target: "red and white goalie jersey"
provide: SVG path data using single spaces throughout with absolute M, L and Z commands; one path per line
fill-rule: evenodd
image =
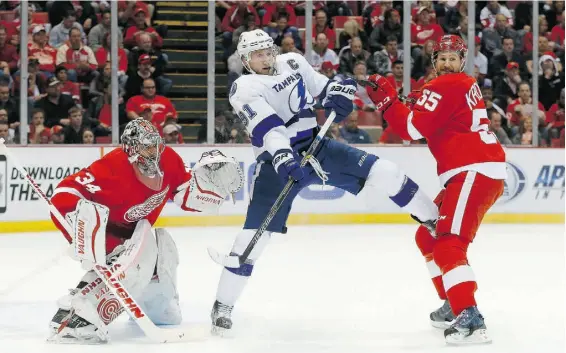
M 426 83 L 422 88 L 420 96 L 414 105 L 412 110 L 399 101 L 394 102 L 384 113 L 384 117 L 395 131 L 405 140 L 416 140 L 426 138 L 430 150 L 437 162 L 437 170 L 442 186 L 452 177 L 463 171 L 475 171 L 490 178 L 500 180 L 506 179 L 505 153 L 496 136 L 489 131 L 489 121 L 484 101 L 479 87 L 474 78 L 464 73 L 442 75 Z
M 75 210 L 78 201 L 82 198 L 107 206 L 110 211 L 107 227 L 106 247 L 109 254 L 115 247 L 131 237 L 137 222 L 145 218 L 153 226 L 167 201 L 172 198 L 180 185 L 190 180 L 192 174 L 186 168 L 180 156 L 171 147 L 165 147 L 161 155 L 159 164 L 163 174 L 161 185 L 157 185 L 155 190 L 141 182 L 126 154 L 122 149 L 116 149 L 93 163 L 88 167 L 62 180 L 57 187 L 51 200 L 54 205 L 63 215 Z M 56 225 L 71 243 L 71 238 L 60 224 L 52 217 Z

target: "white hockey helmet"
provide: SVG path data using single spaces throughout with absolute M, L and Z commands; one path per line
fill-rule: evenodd
M 273 51 L 272 56 L 273 60 L 271 64 L 272 72 L 275 64 L 275 57 L 277 54 L 277 49 L 272 38 L 264 31 L 260 29 L 256 29 L 251 31 L 245 32 L 240 35 L 237 47 L 237 53 L 242 61 L 244 68 L 251 73 L 256 73 L 251 68 L 249 62 L 251 58 L 251 55 L 254 51 L 266 49 L 270 49 Z

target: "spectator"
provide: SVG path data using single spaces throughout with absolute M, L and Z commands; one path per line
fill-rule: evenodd
M 421 79 L 429 73 L 429 67 L 432 68 L 432 54 L 434 45 L 434 41 L 429 40 L 424 43 L 423 49 L 420 55 L 416 57 L 413 67 L 411 76 L 416 79 Z M 398 55 L 399 59 L 403 57 L 403 55 Z
M 560 93 L 560 96 L 556 103 L 551 106 L 546 115 L 546 120 L 548 133 L 550 138 L 551 146 L 554 147 L 559 147 L 559 141 L 557 141 L 560 137 L 564 130 L 565 124 L 565 91 L 563 88 Z
M 96 143 L 94 134 L 92 130 L 88 128 L 84 128 L 82 132 L 82 144 L 94 144 Z
M 502 121 L 503 119 L 500 113 L 496 111 L 492 111 L 489 115 L 490 120 L 489 131 L 495 134 L 500 143 L 506 146 L 513 145 L 507 133 L 502 126 Z
M 538 36 L 539 55 L 539 59 L 544 55 L 549 55 L 556 59 L 556 54 L 552 50 L 550 46 L 548 38 L 542 36 Z M 528 74 L 531 75 L 536 76 L 536 61 L 534 64 L 532 58 L 533 57 L 532 52 L 525 55 L 526 57 L 526 66 Z
M 124 44 L 127 48 L 131 48 L 135 46 L 137 42 L 137 38 L 141 33 L 145 33 L 149 34 L 152 40 L 152 47 L 157 48 L 161 48 L 163 45 L 163 40 L 162 38 L 153 27 L 146 25 L 146 13 L 141 9 L 137 9 L 134 15 L 135 26 L 129 27 L 126 31 L 124 40 Z
M 111 37 L 110 32 L 107 32 L 102 42 L 102 44 L 95 53 L 95 57 L 100 69 L 103 69 L 110 60 L 111 48 Z M 125 50 L 119 46 L 118 49 L 118 82 L 122 90 L 124 90 L 128 77 L 126 73 L 128 69 L 128 56 Z
M 515 46 L 513 38 L 509 37 L 503 37 L 502 42 L 502 51 L 498 54 L 494 55 L 491 59 L 489 71 L 489 76 L 492 77 L 501 76 L 505 74 L 505 71 L 509 63 L 512 62 L 517 63 L 517 67 L 526 74 L 525 62 L 522 56 L 518 52 L 514 50 Z
M 565 6 L 564 1 L 553 1 L 549 3 L 551 1 L 545 1 L 544 6 L 543 4 L 541 13 L 544 14 L 549 22 L 549 27 L 552 28 L 559 22 L 560 15 L 564 12 Z
M 79 144 L 83 143 L 83 132 L 86 127 L 83 121 L 83 117 L 81 109 L 77 107 L 71 107 L 68 112 L 68 116 L 67 120 L 70 122 L 63 128 L 64 140 L 64 144 Z
M 155 69 L 154 74 L 155 77 L 162 77 L 162 85 L 168 84 L 172 86 L 172 82 L 170 79 L 166 79 L 163 75 L 168 64 L 168 58 L 161 50 L 153 48 L 151 38 L 146 32 L 138 36 L 138 46 L 133 48 L 130 52 L 128 58 L 128 76 L 130 77 L 134 75 L 138 69 L 138 60 L 143 54 L 147 54 L 151 59 L 152 65 Z
M 494 26 L 485 28 L 482 33 L 482 41 L 484 50 L 484 54 L 490 58 L 494 53 L 498 53 L 502 48 L 503 38 L 510 38 L 514 40 L 514 49 L 520 52 L 522 49 L 522 43 L 516 31 L 510 27 L 507 17 L 502 14 L 496 14 L 496 22 Z
M 220 111 L 215 114 L 215 138 L 214 143 L 228 143 L 230 139 L 231 133 L 231 125 L 227 118 L 230 115 L 225 112 Z
M 146 25 L 149 26 L 151 25 L 151 18 L 154 7 L 153 5 L 149 5 L 142 1 L 136 1 L 118 0 L 118 12 L 119 22 L 121 25 L 126 27 L 135 26 L 135 14 L 141 10 L 145 13 L 145 17 Z
M 482 96 L 484 100 L 488 116 L 494 111 L 498 112 L 502 117 L 506 117 L 505 110 L 503 109 L 499 106 L 493 101 L 493 93 L 492 88 L 488 87 L 485 87 L 481 89 Z M 503 119 L 506 119 L 502 121 L 502 125 L 506 128 L 507 128 L 507 123 L 506 118 Z
M 56 125 L 51 128 L 50 133 L 51 131 L 51 138 L 50 143 L 55 144 L 64 144 L 64 129 L 61 125 Z
M 278 26 L 277 22 L 281 14 L 286 14 L 288 19 L 288 25 L 293 27 L 296 26 L 296 15 L 294 9 L 288 2 L 284 1 L 274 1 L 264 5 L 265 13 L 262 19 L 262 26 L 265 26 L 273 28 Z
M 39 71 L 39 61 L 34 58 L 28 61 L 28 102 L 30 107 L 29 110 L 30 113 L 34 103 L 45 96 L 46 87 L 47 81 L 47 77 Z M 12 87 L 12 95 L 15 97 L 19 97 L 20 93 L 21 82 L 21 76 L 19 74 L 15 75 L 14 84 Z
M 156 75 L 157 70 L 152 65 L 150 56 L 146 54 L 142 54 L 138 61 L 138 69 L 135 73 L 131 73 L 126 84 L 126 100 L 133 96 L 142 94 L 142 84 L 144 80 L 150 78 L 156 81 L 157 85 L 157 94 L 165 96 L 168 94 L 172 86 L 172 81 L 161 76 Z
M 339 124 L 335 123 L 332 123 L 326 135 L 328 137 L 342 143 L 347 143 L 342 136 L 341 133 Z
M 430 15 L 430 23 L 434 24 L 438 23 L 437 21 L 435 8 L 432 1 L 430 0 L 417 0 L 416 5 L 411 8 L 411 22 L 415 23 L 418 22 L 418 13 L 419 11 L 422 7 L 427 8 Z
M 111 27 L 111 13 L 110 9 L 105 9 L 101 14 L 101 19 L 100 23 L 93 27 L 90 31 L 88 35 L 88 43 L 92 50 L 96 52 L 99 50 L 97 49 L 104 47 L 106 42 L 106 36 L 110 33 Z M 123 34 L 120 28 L 118 28 L 118 36 L 119 40 L 123 38 Z
M 467 7 L 467 1 L 458 1 L 456 5 L 448 9 L 444 17 L 443 26 L 444 31 L 448 34 L 458 34 L 460 30 L 460 24 L 462 19 L 465 18 L 467 19 L 468 14 Z
M 179 143 L 180 128 L 179 127 L 176 123 L 172 123 L 165 125 L 163 128 L 163 136 L 166 144 L 175 144 Z
M 154 80 L 150 78 L 143 80 L 142 94 L 131 97 L 126 104 L 127 117 L 131 120 L 138 118 L 145 108 L 150 108 L 153 115 L 152 124 L 161 130 L 162 125 L 167 117 L 177 118 L 177 112 L 170 100 L 166 97 L 156 94 L 156 85 Z
M 532 97 L 530 86 L 526 81 L 519 84 L 518 98 L 512 101 L 507 108 L 507 117 L 511 132 L 512 137 L 515 136 L 522 122 L 527 116 L 532 117 L 533 114 Z M 539 100 L 538 105 L 538 112 L 546 113 L 543 106 Z M 539 125 L 545 125 L 545 120 L 543 119 L 539 119 Z
M 385 15 L 388 10 L 393 8 L 393 1 L 367 1 L 362 13 L 365 25 L 365 30 L 367 33 L 371 33 L 380 25 L 386 20 L 386 15 Z
M 436 74 L 435 70 L 433 69 L 432 62 L 428 59 L 427 59 L 424 65 L 423 73 L 421 77 L 412 85 L 412 89 L 415 90 L 420 90 L 424 84 L 428 83 L 431 80 L 437 77 Z M 426 49 L 426 44 L 425 47 Z
M 251 13 L 247 13 L 245 16 L 245 20 L 242 25 L 235 29 L 232 35 L 232 44 L 224 49 L 228 50 L 229 49 L 231 53 L 236 50 L 240 35 L 244 32 L 255 30 L 257 28 L 255 15 Z
M 8 123 L 1 121 L 0 122 L 0 138 L 3 138 L 5 142 L 3 143 L 8 144 L 12 144 L 14 143 L 13 136 L 10 136 L 9 130 L 10 130 Z
M 41 108 L 45 113 L 45 126 L 50 127 L 57 125 L 62 125 L 66 126 L 70 124 L 69 117 L 69 110 L 75 106 L 75 101 L 68 95 L 61 94 L 61 85 L 56 77 L 50 77 L 47 82 L 47 95 L 35 103 L 35 108 Z
M 56 64 L 56 58 L 57 50 L 49 45 L 45 27 L 43 26 L 36 26 L 32 32 L 32 41 L 28 47 L 28 57 L 37 59 L 39 62 L 39 70 L 43 72 L 48 78 L 54 75 Z
M 544 36 L 551 42 L 551 33 L 549 32 L 548 23 L 544 15 L 539 15 L 539 36 Z M 524 34 L 523 39 L 523 53 L 527 54 L 528 53 L 532 52 L 533 48 L 533 34 L 530 30 Z
M 475 37 L 474 60 L 474 65 L 478 70 L 479 77 L 478 78 L 478 82 L 483 85 L 484 80 L 487 75 L 488 71 L 488 60 L 486 56 L 480 52 L 481 46 L 481 39 L 477 36 Z
M 6 110 L 9 124 L 11 129 L 16 129 L 20 124 L 19 113 L 20 109 L 19 105 L 14 98 L 10 97 L 9 79 L 4 78 L 0 77 L 0 110 Z
M 281 54 L 289 53 L 290 52 L 300 54 L 302 55 L 302 51 L 298 50 L 295 44 L 295 40 L 291 37 L 287 36 L 282 39 L 280 51 Z
M 29 126 L 28 140 L 30 144 L 37 144 L 41 143 L 41 135 L 43 131 L 49 132 L 49 138 L 50 136 L 50 129 L 45 127 L 44 123 L 45 121 L 45 112 L 40 109 L 33 109 L 31 112 L 31 123 Z
M 288 23 L 289 17 L 286 13 L 283 12 L 278 14 L 276 26 L 272 27 L 270 26 L 265 28 L 266 33 L 274 40 L 274 45 L 281 46 L 283 37 L 292 37 L 296 43 L 301 43 L 297 28 L 289 25 Z M 301 47 L 297 48 L 301 50 Z
M 375 111 L 375 106 L 372 102 L 368 95 L 365 87 L 358 84 L 357 89 L 353 103 L 359 110 L 371 112 Z M 367 73 L 367 67 L 366 62 L 360 61 L 355 64 L 354 68 L 353 77 L 357 80 L 367 80 L 369 75 Z
M 394 9 L 390 9 L 385 11 L 384 22 L 377 27 L 373 30 L 370 36 L 370 50 L 373 52 L 383 49 L 387 42 L 387 38 L 394 36 L 397 38 L 397 43 L 401 43 L 403 39 L 402 26 L 400 21 L 400 15 L 398 11 Z
M 361 40 L 357 37 L 352 39 L 350 46 L 342 49 L 339 57 L 340 61 L 339 71 L 343 74 L 353 74 L 354 65 L 357 61 L 361 61 L 365 62 L 368 68 L 368 72 L 371 74 L 375 73 L 375 64 L 371 58 L 371 54 L 367 51 L 363 49 Z
M 325 76 L 330 79 L 332 79 L 334 78 L 336 74 L 336 70 L 334 65 L 330 62 L 323 62 L 320 68 L 320 70 L 319 72 Z
M 559 23 L 554 26 L 551 31 L 551 33 L 550 40 L 554 42 L 559 49 L 564 50 L 565 40 L 565 13 L 563 10 L 559 18 L 560 19 Z
M 325 62 L 330 62 L 336 70 L 339 66 L 340 62 L 338 55 L 332 50 L 328 48 L 329 43 L 325 33 L 321 33 L 317 34 L 316 38 L 313 44 L 313 50 L 311 51 L 311 55 L 308 59 L 308 61 L 315 70 L 320 71 L 321 65 Z
M 499 76 L 495 78 L 494 83 L 494 98 L 498 105 L 505 107 L 518 97 L 519 84 L 522 82 L 521 76 L 519 74 L 519 64 L 515 62 L 509 62 L 506 67 L 505 74 L 503 77 Z
M 558 100 L 560 92 L 565 87 L 564 74 L 560 72 L 555 58 L 548 54 L 540 57 L 539 62 L 539 70 L 538 74 L 539 78 L 539 91 L 538 93 L 540 101 L 547 110 Z
M 518 131 L 513 137 L 513 143 L 517 145 L 533 145 L 533 125 L 531 116 L 526 116 L 521 122 L 517 130 Z M 538 139 L 539 145 L 543 145 L 544 141 L 541 134 L 537 132 L 539 135 Z
M 17 125 L 13 124 L 9 124 L 8 117 L 8 111 L 5 109 L 0 109 L 0 137 L 4 137 L 5 141 L 10 141 L 7 143 L 13 143 L 15 140 L 15 130 L 20 123 L 18 122 L 17 121 Z M 6 126 L 6 130 L 4 132 L 3 128 L 3 124 L 4 125 Z M 12 125 L 16 125 L 14 127 L 10 126 Z
M 76 104 L 81 104 L 82 102 L 80 91 L 79 84 L 75 82 L 73 82 L 68 79 L 67 70 L 62 64 L 56 68 L 55 72 L 55 76 L 59 82 L 61 94 L 68 95 L 74 100 Z
M 359 37 L 362 41 L 364 50 L 369 50 L 369 41 L 368 37 L 363 29 L 355 19 L 350 19 L 344 23 L 344 30 L 340 33 L 339 38 L 339 48 L 342 48 L 346 46 L 350 45 L 352 38 Z
M 7 34 L 5 26 L 0 26 L 0 76 L 5 76 L 10 77 L 10 73 L 16 70 L 18 65 L 19 56 L 16 47 L 12 45 L 7 42 Z
M 68 11 L 62 22 L 52 28 L 49 34 L 49 45 L 56 49 L 58 49 L 65 44 L 66 41 L 70 39 L 71 29 L 76 28 L 80 31 L 79 41 L 86 42 L 86 37 L 82 26 L 76 20 L 76 15 L 74 11 Z
M 394 36 L 390 36 L 387 40 L 387 42 L 383 50 L 376 52 L 373 57 L 376 64 L 376 69 L 378 74 L 385 76 L 391 72 L 392 63 L 395 62 L 403 57 L 403 51 L 398 48 L 397 38 Z
M 500 5 L 498 1 L 488 1 L 487 5 L 481 10 L 480 15 L 480 19 L 481 23 L 484 28 L 493 28 L 497 21 L 496 15 L 500 15 L 504 16 L 508 25 L 511 26 L 513 25 L 513 18 L 511 13 L 507 7 Z
M 101 127 L 109 129 L 112 125 L 112 105 L 111 107 L 112 97 L 111 84 L 107 83 L 103 89 L 103 95 L 91 99 L 88 109 L 85 116 L 91 121 L 98 121 Z M 124 101 L 122 97 L 119 97 L 118 102 L 119 124 L 120 126 L 126 124 L 128 120 L 125 113 Z
M 460 21 L 459 25 L 456 29 L 456 31 L 455 35 L 459 36 L 467 43 L 468 38 L 468 34 L 467 30 L 468 26 L 468 17 L 463 15 L 460 19 Z
M 368 144 L 372 143 L 371 139 L 368 133 L 358 127 L 358 110 L 353 110 L 348 117 L 344 125 L 340 130 L 341 136 L 350 144 Z
M 392 65 L 392 70 L 391 74 L 386 77 L 389 81 L 393 87 L 395 87 L 398 93 L 400 93 L 403 86 L 403 78 L 404 64 L 401 60 L 396 60 Z M 411 90 L 415 90 L 416 81 L 412 78 L 410 78 L 410 82 Z
M 98 74 L 95 79 L 91 81 L 89 89 L 89 96 L 92 100 L 92 98 L 98 96 L 102 96 L 104 93 L 104 86 L 111 84 L 112 77 L 111 62 L 106 62 L 102 69 L 98 69 Z M 120 89 L 119 92 L 119 96 L 123 96 L 125 92 Z
M 336 35 L 335 31 L 328 26 L 328 21 L 326 13 L 324 10 L 318 10 L 315 14 L 315 22 L 313 25 L 312 36 L 314 41 L 316 37 L 319 33 L 324 33 L 328 40 L 328 48 L 334 49 L 336 44 Z
M 89 84 L 94 77 L 98 66 L 94 53 L 90 47 L 83 45 L 81 38 L 81 31 L 77 28 L 72 28 L 69 32 L 69 43 L 61 45 L 58 50 L 56 60 L 56 64 L 65 66 L 67 69 L 67 74 L 70 80 L 74 82 L 79 82 L 85 84 Z
M 422 47 L 427 40 L 431 40 L 438 41 L 443 34 L 444 36 L 444 32 L 441 26 L 430 22 L 430 10 L 426 7 L 420 7 L 417 12 L 418 18 L 417 24 L 411 24 L 411 40 L 412 54 L 413 58 L 415 58 L 422 53 Z
M 221 27 L 223 34 L 223 46 L 225 49 L 224 57 L 228 58 L 232 51 L 232 44 L 233 32 L 239 27 L 246 23 L 246 16 L 249 14 L 253 14 L 255 21 L 255 26 L 260 27 L 260 19 L 254 7 L 250 5 L 248 5 L 246 1 L 239 1 L 230 8 L 224 16 Z

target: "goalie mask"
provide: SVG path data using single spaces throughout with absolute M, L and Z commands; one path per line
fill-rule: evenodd
M 242 33 L 239 38 L 237 49 L 237 53 L 241 60 L 244 68 L 253 74 L 258 74 L 273 75 L 276 69 L 275 60 L 278 53 L 278 50 L 274 43 L 273 39 L 264 31 L 260 29 L 257 29 L 252 31 Z
M 159 167 L 160 157 L 165 148 L 165 144 L 156 127 L 146 120 L 142 119 L 136 119 L 129 122 L 126 126 L 121 138 L 122 149 L 128 156 L 129 162 L 136 165 L 142 174 L 149 177 L 162 176 L 163 174 Z

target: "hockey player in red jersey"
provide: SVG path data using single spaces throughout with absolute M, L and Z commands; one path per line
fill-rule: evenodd
M 463 73 L 467 51 L 464 41 L 459 37 L 448 34 L 435 44 L 432 60 L 437 77 L 424 85 L 417 99 L 408 107 L 399 100 L 396 91 L 385 78 L 379 75 L 373 75 L 368 79 L 376 85 L 367 88 L 369 96 L 394 131 L 406 140 L 416 140 L 426 138 L 429 148 L 437 163 L 437 171 L 443 189 L 435 200 L 440 209 L 435 234 L 431 234 L 422 225 L 417 231 L 416 242 L 426 260 L 431 277 L 440 299 L 445 300 L 444 305 L 429 316 L 434 327 L 444 328 L 445 341 L 454 344 L 479 343 L 490 342 L 483 317 L 477 309 L 474 293 L 477 287 L 474 274 L 467 260 L 467 250 L 474 237 L 485 214 L 502 194 L 506 175 L 505 153 L 495 135 L 488 130 L 489 121 L 480 89 L 474 78 Z
M 150 123 L 142 119 L 135 119 L 127 125 L 121 138 L 122 145 L 81 171 L 64 179 L 55 190 L 51 201 L 68 222 L 74 234 L 68 234 L 60 223 L 53 217 L 54 222 L 74 248 L 72 257 L 81 262 L 83 268 L 87 271 L 76 288 L 58 301 L 59 309 L 51 321 L 52 341 L 63 343 L 102 343 L 108 340 L 107 326 L 124 310 L 91 268 L 94 264 L 90 259 L 104 258 L 113 271 L 155 324 L 180 324 L 181 316 L 176 285 L 176 270 L 178 262 L 178 253 L 173 239 L 165 229 L 152 227 L 168 200 L 172 200 L 185 211 L 215 213 L 229 194 L 237 192 L 243 183 L 243 173 L 234 159 L 225 156 L 217 150 L 204 153 L 199 161 L 192 169 L 188 169 L 179 155 L 171 147 L 166 147 L 156 128 Z

